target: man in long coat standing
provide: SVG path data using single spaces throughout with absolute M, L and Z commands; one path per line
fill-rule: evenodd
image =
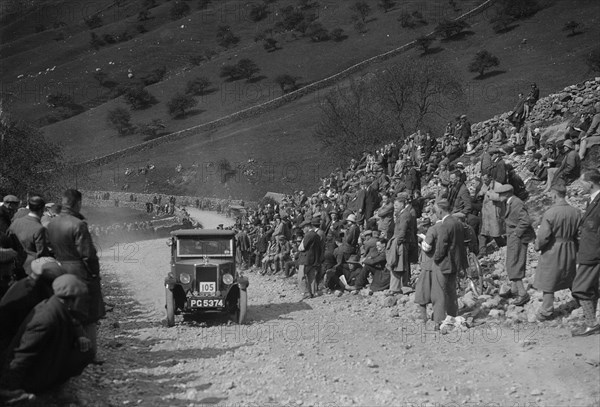
M 600 333 L 600 324 L 595 315 L 599 296 L 600 272 L 600 170 L 592 170 L 585 173 L 581 179 L 583 186 L 590 194 L 590 199 L 580 224 L 580 244 L 577 256 L 578 266 L 572 289 L 572 294 L 582 307 L 586 325 L 572 331 L 572 336 L 586 336 Z
M 304 236 L 299 246 L 299 258 L 298 283 L 299 287 L 303 292 L 303 299 L 313 298 L 317 292 L 316 276 L 321 264 L 321 247 L 322 249 L 321 239 L 315 230 L 319 228 L 314 226 L 309 219 L 300 224 L 304 231 Z M 305 280 L 303 283 L 303 277 Z
M 100 281 L 100 267 L 96 249 L 89 232 L 87 224 L 80 212 L 82 204 L 82 193 L 73 189 L 67 189 L 63 195 L 61 213 L 48 224 L 48 238 L 56 258 L 68 274 L 76 275 L 86 283 L 88 292 L 87 301 L 80 303 L 81 311 L 88 315 L 83 322 L 86 335 L 91 341 L 92 351 L 96 356 L 97 346 L 97 323 L 105 314 L 105 310 Z
M 505 220 L 507 237 L 506 270 L 508 277 L 511 282 L 511 289 L 505 293 L 500 295 L 505 298 L 516 297 L 514 305 L 523 306 L 531 299 L 523 284 L 522 280 L 525 276 L 527 251 L 528 244 L 535 240 L 535 233 L 531 225 L 532 222 L 525 205 L 520 199 L 513 194 L 513 187 L 510 185 L 502 185 L 499 189 L 501 198 L 506 201 L 506 208 Z
M 433 259 L 436 266 L 432 272 L 432 280 L 431 293 L 434 310 L 434 320 L 438 328 L 447 315 L 456 316 L 458 311 L 458 306 L 456 280 L 459 271 L 468 267 L 467 253 L 464 241 L 464 227 L 456 218 L 450 215 L 450 205 L 446 199 L 441 199 L 435 203 L 436 214 L 441 221 L 438 232 Z
M 388 243 L 387 249 L 388 267 L 391 271 L 390 282 L 390 291 L 393 293 L 401 293 L 403 286 L 408 286 L 410 281 L 411 266 L 410 248 L 416 244 L 416 229 L 414 229 L 414 224 L 413 217 L 411 213 L 411 207 L 408 203 L 408 194 L 403 192 L 399 194 L 394 203 L 394 232 L 393 237 Z
M 490 174 L 483 174 L 481 187 L 478 193 L 479 196 L 483 196 L 483 200 L 481 212 L 481 228 L 479 240 L 479 250 L 480 256 L 486 255 L 486 247 L 490 240 L 494 239 L 499 247 L 505 246 L 506 243 L 504 238 L 505 230 L 504 218 L 505 214 L 505 202 L 500 199 L 499 189 L 502 185 L 491 178 Z
M 581 212 L 567 203 L 565 198 L 567 190 L 564 183 L 557 183 L 553 185 L 551 193 L 555 204 L 543 214 L 536 238 L 535 249 L 541 253 L 535 275 L 534 288 L 543 291 L 543 303 L 537 317 L 540 322 L 551 318 L 553 313 L 554 292 L 568 288 L 571 289 L 576 270 L 576 257 L 578 245 L 578 230 L 581 217 Z

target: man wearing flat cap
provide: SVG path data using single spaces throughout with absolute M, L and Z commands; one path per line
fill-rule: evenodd
M 492 166 L 490 170 L 490 175 L 492 179 L 501 184 L 506 184 L 508 181 L 507 175 L 506 164 L 503 158 L 503 156 L 507 154 L 501 149 L 496 148 L 489 151 L 489 153 L 492 157 Z
M 86 284 L 74 275 L 65 274 L 56 278 L 52 285 L 54 295 L 35 306 L 21 326 L 10 344 L 7 354 L 7 360 L 0 377 L 0 388 L 11 390 L 23 390 L 30 393 L 40 393 L 51 389 L 65 382 L 69 378 L 80 374 L 93 357 L 89 340 L 82 335 L 83 331 L 77 321 L 78 315 L 72 311 L 75 301 L 87 293 Z
M 552 181 L 548 183 L 549 187 L 547 187 L 546 192 L 550 189 L 552 183 L 561 180 L 566 185 L 570 185 L 571 183 L 579 178 L 581 171 L 581 161 L 579 155 L 575 149 L 574 144 L 572 140 L 566 140 L 563 144 L 563 149 L 566 154 L 563 159 L 560 166 L 556 172 Z
M 26 260 L 23 266 L 27 275 L 31 274 L 31 262 L 36 259 L 41 257 L 45 257 L 50 255 L 46 228 L 41 225 L 41 220 L 45 207 L 45 201 L 39 196 L 33 196 L 28 199 L 29 214 L 21 217 L 13 221 L 8 229 L 8 233 L 14 235 L 19 241 L 27 254 Z
M 51 297 L 53 293 L 51 286 L 55 278 L 65 273 L 65 272 L 57 261 L 50 257 L 43 257 L 33 261 L 31 265 L 32 272 L 25 278 L 19 280 L 12 284 L 6 293 L 0 300 L 0 333 L 0 354 L 7 348 L 11 340 L 17 332 L 19 327 L 33 308 L 43 300 Z M 0 355 L 0 366 L 2 366 L 4 358 Z
M 503 185 L 498 188 L 498 192 L 501 200 L 506 202 L 506 207 L 505 220 L 507 239 L 506 266 L 506 272 L 511 283 L 511 289 L 505 293 L 499 294 L 505 298 L 516 297 L 514 305 L 520 306 L 524 305 L 531 299 L 525 288 L 522 281 L 525 276 L 527 252 L 528 244 L 534 241 L 536 236 L 531 224 L 532 222 L 525 205 L 513 192 L 513 187 L 510 185 Z
M 321 243 L 321 239 L 316 231 L 317 227 L 313 226 L 309 220 L 305 220 L 300 226 L 303 228 L 304 236 L 298 248 L 299 254 L 298 265 L 299 263 L 298 278 L 298 287 L 303 293 L 303 300 L 314 297 L 317 291 L 316 276 L 320 268 L 322 255 L 321 251 L 322 247 Z
M 567 203 L 566 198 L 566 186 L 561 181 L 552 185 L 551 194 L 554 204 L 542 216 L 535 243 L 535 249 L 541 253 L 535 274 L 534 287 L 543 292 L 543 302 L 537 316 L 538 320 L 543 321 L 552 318 L 554 310 L 554 292 L 565 289 L 571 289 L 576 272 L 576 258 L 578 246 L 578 231 L 581 219 L 581 212 Z

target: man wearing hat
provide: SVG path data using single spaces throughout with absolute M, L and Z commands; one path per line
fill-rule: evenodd
M 401 192 L 397 197 L 394 203 L 394 233 L 392 238 L 388 243 L 388 261 L 387 266 L 391 270 L 390 281 L 390 293 L 398 293 L 402 292 L 402 287 L 409 287 L 411 279 L 411 263 L 418 261 L 418 251 L 415 246 L 417 245 L 416 230 L 416 220 L 413 216 L 411 207 L 408 201 L 409 197 L 407 193 Z
M 37 304 L 43 300 L 51 297 L 53 293 L 51 286 L 55 278 L 65 273 L 65 272 L 57 261 L 50 257 L 42 257 L 35 260 L 31 263 L 32 272 L 25 278 L 19 280 L 12 284 L 6 293 L 0 300 L 0 325 L 2 328 L 0 331 L 0 353 L 6 349 L 21 324 L 29 313 Z M 0 354 L 0 366 L 2 366 L 3 359 Z
M 437 217 L 441 220 L 435 245 L 433 260 L 436 266 L 432 272 L 431 296 L 434 308 L 434 320 L 438 327 L 447 315 L 456 316 L 458 311 L 458 305 L 456 284 L 457 274 L 460 270 L 464 270 L 468 268 L 467 252 L 465 247 L 464 228 L 456 218 L 450 215 L 450 206 L 446 198 L 436 201 L 435 208 Z
M 434 268 L 438 266 L 433 260 L 434 251 L 442 221 L 438 220 L 433 226 L 430 218 L 425 218 L 424 222 L 422 226 L 426 232 L 425 235 L 419 235 L 419 239 L 421 243 L 420 257 L 419 261 L 421 272 L 417 280 L 415 291 L 415 303 L 419 305 L 419 319 L 423 322 L 427 322 L 427 304 L 432 303 L 432 275 Z M 446 315 L 443 306 L 442 309 L 438 310 L 438 314 Z M 436 305 L 444 304 L 443 299 L 440 301 L 436 301 Z
M 393 231 L 391 224 L 393 223 L 394 205 L 390 198 L 389 193 L 383 193 L 382 195 L 380 207 L 375 211 L 374 218 L 377 219 L 377 227 L 380 232 L 381 236 L 387 238 L 387 239 L 391 238 Z
M 46 228 L 41 225 L 41 217 L 45 208 L 45 201 L 39 196 L 33 196 L 28 199 L 29 214 L 13 221 L 8 229 L 8 233 L 16 236 L 27 254 L 27 258 L 23 266 L 27 275 L 31 273 L 31 269 L 30 265 L 33 260 L 37 258 L 49 256 L 50 253 L 48 244 Z
M 344 236 L 342 240 L 342 244 L 335 250 L 336 262 L 337 267 L 341 266 L 352 254 L 358 254 L 358 243 L 360 235 L 360 230 L 357 224 L 357 217 L 353 214 L 349 214 L 346 220 L 347 227 Z
M 528 244 L 534 241 L 536 236 L 531 224 L 532 223 L 526 207 L 522 200 L 515 196 L 511 185 L 502 185 L 498 189 L 501 200 L 506 202 L 506 209 L 505 220 L 507 239 L 506 266 L 506 272 L 511 283 L 511 289 L 505 293 L 501 294 L 502 297 L 507 298 L 516 297 L 514 304 L 518 306 L 523 306 L 531 299 L 523 284 L 522 280 L 525 276 L 527 252 Z
M 575 150 L 574 144 L 572 140 L 565 140 L 563 144 L 563 149 L 566 155 L 564 157 L 560 166 L 555 174 L 554 179 L 549 182 L 549 185 L 559 179 L 563 181 L 566 185 L 570 185 L 574 181 L 579 178 L 581 171 L 581 161 L 579 155 Z
M 552 318 L 554 309 L 554 292 L 572 287 L 572 283 L 576 272 L 576 257 L 578 245 L 578 230 L 581 219 L 581 212 L 567 203 L 565 198 L 567 190 L 563 182 L 557 182 L 552 186 L 551 194 L 554 204 L 542 216 L 535 243 L 535 250 L 541 252 L 535 275 L 534 287 L 543 292 L 543 302 L 537 316 L 538 320 L 542 321 Z
M 586 336 L 600 333 L 600 322 L 596 317 L 596 310 L 600 293 L 600 204 L 600 171 L 596 169 L 585 172 L 581 178 L 584 194 L 590 194 L 585 212 L 580 222 L 579 249 L 577 256 L 577 269 L 572 289 L 572 294 L 582 308 L 585 322 L 581 327 L 575 329 L 571 332 L 573 336 Z
M 506 163 L 502 157 L 507 154 L 501 149 L 497 148 L 495 149 L 491 149 L 489 152 L 492 158 L 492 166 L 490 169 L 490 174 L 492 178 L 496 181 L 501 184 L 507 184 L 507 178 Z
M 321 249 L 322 249 L 321 240 L 315 228 L 308 219 L 300 225 L 303 229 L 304 233 L 304 237 L 298 248 L 299 254 L 298 265 L 299 263 L 298 278 L 298 285 L 303 294 L 303 299 L 313 298 L 317 292 L 316 275 L 320 268 L 322 256 Z
M 48 237 L 56 259 L 60 262 L 67 273 L 75 275 L 84 281 L 87 285 L 89 297 L 86 306 L 87 319 L 83 322 L 87 337 L 92 341 L 92 352 L 96 354 L 97 323 L 105 314 L 105 310 L 100 281 L 100 267 L 96 249 L 90 235 L 87 224 L 80 213 L 82 201 L 82 196 L 80 192 L 69 188 L 63 195 L 61 213 L 48 224 Z
M 51 389 L 61 384 L 73 376 L 79 375 L 93 357 L 90 347 L 90 341 L 82 335 L 82 330 L 77 321 L 78 315 L 72 311 L 76 300 L 87 294 L 86 284 L 74 275 L 65 274 L 56 278 L 52 285 L 54 295 L 35 306 L 12 341 L 7 353 L 7 360 L 0 379 L 0 388 L 11 390 L 21 389 L 30 393 L 40 393 Z M 74 347 L 74 342 L 79 345 Z
M 3 198 L 3 202 L 0 205 L 0 233 L 5 233 L 8 229 L 12 221 L 12 219 L 18 208 L 20 201 L 16 196 L 12 195 L 7 195 Z

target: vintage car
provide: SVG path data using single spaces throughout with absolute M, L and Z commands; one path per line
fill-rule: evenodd
M 167 242 L 171 249 L 171 270 L 165 279 L 166 297 L 167 325 L 172 327 L 175 323 L 175 315 L 183 313 L 212 312 L 223 312 L 229 314 L 237 323 L 242 324 L 245 320 L 247 305 L 247 289 L 249 282 L 247 278 L 238 274 L 236 269 L 235 252 L 236 248 L 234 231 L 228 230 L 202 229 L 173 230 Z

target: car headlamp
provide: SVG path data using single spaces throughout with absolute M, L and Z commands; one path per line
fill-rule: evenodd
M 185 273 L 181 273 L 179 277 L 181 283 L 185 284 L 189 284 L 191 280 L 191 278 L 189 274 Z
M 233 283 L 234 279 L 232 275 L 228 273 L 224 273 L 222 277 L 223 282 L 227 285 L 231 285 Z

